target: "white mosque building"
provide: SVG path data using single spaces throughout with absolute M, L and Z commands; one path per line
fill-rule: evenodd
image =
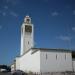
M 34 45 L 34 25 L 33 25 L 30 17 L 28 16 L 26 16 L 23 23 L 21 27 L 21 47 L 20 56 L 18 57 L 16 57 L 14 64 L 11 65 L 12 70 L 16 69 L 17 70 L 22 70 L 26 72 L 31 72 L 29 71 L 33 72 L 37 72 L 39 73 L 44 72 L 42 73 L 49 72 L 62 72 L 71 71 L 75 71 L 75 63 L 74 58 L 73 58 L 75 54 L 74 54 L 75 52 L 72 52 L 72 50 L 60 49 L 55 49 L 39 48 L 35 48 Z

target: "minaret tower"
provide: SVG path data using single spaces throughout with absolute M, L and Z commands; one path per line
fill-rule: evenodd
M 31 22 L 31 18 L 28 16 L 26 16 L 23 23 L 21 27 L 21 51 L 20 55 L 22 55 L 26 52 L 31 48 L 34 46 L 33 37 L 34 36 L 33 33 L 34 33 L 33 24 Z

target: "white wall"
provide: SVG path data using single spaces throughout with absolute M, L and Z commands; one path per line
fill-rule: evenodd
M 16 69 L 19 70 L 20 68 L 20 57 L 16 57 Z
M 34 46 L 34 40 L 33 42 L 34 38 L 34 29 L 33 25 L 31 21 L 31 18 L 28 16 L 26 16 L 23 23 L 21 27 L 21 51 L 20 55 L 22 55 L 28 50 Z M 24 28 L 28 25 L 28 26 L 32 26 L 32 32 L 26 32 L 25 29 L 27 28 Z M 27 19 L 29 19 L 29 23 L 28 24 Z
M 75 59 L 73 59 L 72 63 L 73 61 L 73 70 L 75 73 Z
M 16 70 L 13 68 L 15 68 L 13 63 L 11 66 L 11 71 L 12 71 Z
M 34 47 L 34 39 L 33 41 L 34 37 L 34 28 L 33 24 L 28 24 L 30 26 L 32 26 L 32 32 L 30 33 L 25 32 L 25 25 L 27 25 L 27 24 L 23 23 L 25 24 L 22 24 L 21 29 L 21 50 L 20 55 L 22 55 L 28 50 L 33 47 Z M 29 42 L 29 43 L 28 44 L 28 42 Z
M 41 55 L 40 53 L 41 57 L 40 61 L 41 59 L 41 65 L 40 63 L 41 67 L 41 71 L 44 72 L 61 72 L 68 71 L 72 71 L 72 60 L 71 53 L 67 52 L 69 53 L 65 52 L 58 52 L 52 51 L 54 52 L 50 51 L 41 51 Z
M 20 62 L 20 66 L 19 67 L 21 68 L 19 69 L 27 72 L 29 71 L 36 72 L 59 72 L 72 71 L 73 70 L 72 65 L 73 67 L 72 61 L 72 57 L 71 52 L 62 51 L 64 52 L 60 51 L 55 51 L 49 50 L 51 51 L 47 50 L 39 50 L 33 54 L 31 54 L 33 50 L 30 50 L 29 52 L 24 55 L 20 57 L 19 62 Z
M 40 72 L 40 51 L 35 52 L 37 53 L 32 54 L 31 55 L 32 51 L 31 49 L 29 52 L 24 55 L 25 56 L 20 57 L 20 70 L 26 71 L 26 72 L 30 71 L 35 72 Z

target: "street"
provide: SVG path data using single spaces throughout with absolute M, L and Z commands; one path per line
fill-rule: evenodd
M 0 75 L 11 75 L 11 73 L 0 73 Z

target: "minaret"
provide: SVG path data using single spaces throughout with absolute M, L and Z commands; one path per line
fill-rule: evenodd
M 33 38 L 34 34 L 32 33 L 34 33 L 33 24 L 31 22 L 31 18 L 28 16 L 26 16 L 23 23 L 21 27 L 21 51 L 20 55 L 22 55 L 26 52 L 35 45 L 34 44 Z

